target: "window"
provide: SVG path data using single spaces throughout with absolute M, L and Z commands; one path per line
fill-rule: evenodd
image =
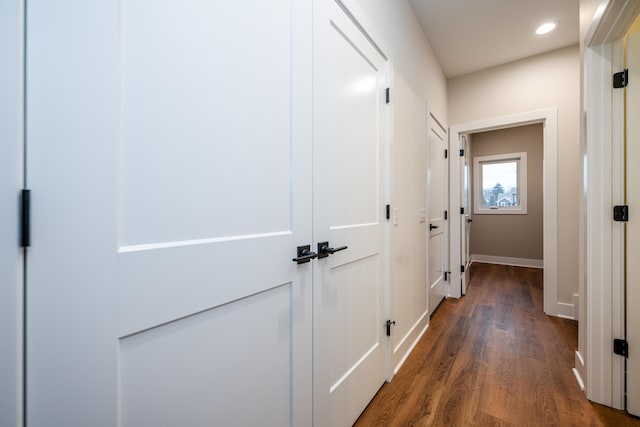
M 523 152 L 490 156 L 474 157 L 474 214 L 527 214 L 526 179 L 526 172 L 527 154 Z

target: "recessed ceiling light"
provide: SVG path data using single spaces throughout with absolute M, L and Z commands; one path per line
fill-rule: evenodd
M 536 34 L 541 35 L 548 33 L 552 31 L 557 27 L 557 23 L 555 22 L 548 22 L 543 24 L 536 29 Z

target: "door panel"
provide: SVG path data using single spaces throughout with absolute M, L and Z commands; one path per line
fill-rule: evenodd
M 228 425 L 232 424 L 305 425 L 311 418 L 311 264 L 292 263 L 298 245 L 311 244 L 311 84 L 303 81 L 311 72 L 311 2 L 275 0 L 239 4 L 196 1 L 126 2 L 59 2 L 54 9 L 47 1 L 29 1 L 29 128 L 30 180 L 38 200 L 33 225 L 37 238 L 28 272 L 28 417 L 30 425 Z
M 444 279 L 444 273 L 447 269 L 446 251 L 447 247 L 447 224 L 444 218 L 447 202 L 448 182 L 447 178 L 448 170 L 445 155 L 447 145 L 444 130 L 430 126 L 428 133 L 428 159 L 427 186 L 429 206 L 428 211 L 428 218 L 430 226 L 428 249 L 428 264 L 429 294 L 428 299 L 429 311 L 431 315 L 447 294 L 447 285 Z
M 290 62 L 289 0 L 252 1 L 250 14 L 245 8 L 214 5 L 192 0 L 178 4 L 171 0 L 122 2 L 121 96 L 122 108 L 122 129 L 120 149 L 120 244 L 126 246 L 243 236 L 290 230 L 290 210 L 289 165 L 290 139 L 288 113 L 290 96 L 290 74 L 284 66 Z M 190 221 L 174 221 L 187 215 Z M 268 105 L 267 115 L 261 104 Z
M 207 425 L 213 420 L 224 420 L 231 425 L 289 425 L 290 371 L 292 341 L 291 326 L 291 283 L 235 302 L 210 310 L 122 339 L 120 343 L 123 424 L 134 426 L 152 425 L 156 426 Z
M 640 267 L 638 261 L 640 257 L 640 221 L 635 213 L 640 212 L 640 172 L 637 166 L 640 161 L 640 123 L 638 119 L 640 113 L 640 33 L 632 33 L 627 36 L 627 67 L 629 71 L 629 83 L 626 89 L 626 115 L 627 133 L 626 138 L 627 160 L 627 201 L 630 213 L 627 225 L 627 245 L 626 264 L 627 268 L 626 297 L 626 333 L 629 349 L 629 356 L 626 363 L 627 375 L 626 381 L 627 389 L 626 403 L 628 412 L 640 417 L 640 309 Z
M 318 242 L 328 241 L 331 247 L 348 246 L 343 250 L 315 261 L 314 272 L 314 424 L 319 425 L 351 425 L 385 381 L 385 337 L 384 300 L 385 254 L 384 245 L 385 221 L 383 214 L 385 201 L 386 106 L 384 97 L 386 80 L 386 59 L 359 26 L 333 1 L 314 2 L 314 240 Z

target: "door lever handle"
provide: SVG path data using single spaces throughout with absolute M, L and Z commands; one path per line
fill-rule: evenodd
M 439 226 L 431 224 L 430 223 L 429 228 L 430 231 L 434 229 L 438 229 L 439 227 Z
M 333 253 L 347 249 L 348 249 L 348 246 L 342 246 L 335 248 L 329 246 L 329 242 L 322 242 L 318 243 L 318 257 L 319 259 L 328 257 L 331 254 L 335 254 Z
M 297 264 L 301 264 L 309 262 L 313 259 L 318 257 L 318 254 L 310 250 L 310 245 L 303 246 L 297 246 L 297 257 L 291 260 L 297 263 Z
M 473 222 L 474 221 L 470 218 L 468 218 L 467 221 L 469 223 Z

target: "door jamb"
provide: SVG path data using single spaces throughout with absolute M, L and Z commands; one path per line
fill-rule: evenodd
M 622 38 L 640 11 L 640 2 L 631 2 L 623 0 L 611 0 L 599 6 L 582 42 L 582 91 L 581 156 L 584 160 L 582 171 L 584 192 L 581 197 L 581 213 L 579 271 L 579 293 L 584 296 L 579 312 L 579 339 L 574 372 L 580 383 L 584 383 L 587 399 L 619 409 L 624 408 L 624 364 L 620 357 L 614 357 L 611 348 L 611 341 L 615 336 L 620 337 L 624 328 L 624 320 L 621 313 L 624 302 L 622 268 L 619 262 L 623 248 L 622 226 L 611 223 L 611 205 L 623 196 L 621 176 L 613 176 L 613 170 L 621 170 L 623 136 L 620 130 L 624 119 L 623 98 L 612 89 L 611 74 L 622 69 Z

